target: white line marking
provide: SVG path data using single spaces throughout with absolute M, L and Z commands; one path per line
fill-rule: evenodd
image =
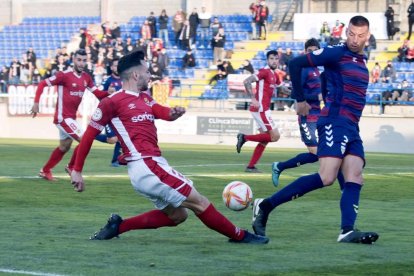
M 20 274 L 29 275 L 46 276 L 65 276 L 62 274 L 47 273 L 41 272 L 28 271 L 22 270 L 8 269 L 4 268 L 0 268 L 0 272 L 9 273 Z

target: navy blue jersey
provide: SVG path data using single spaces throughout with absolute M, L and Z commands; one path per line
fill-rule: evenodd
M 319 71 L 317 67 L 306 67 L 308 68 L 303 68 L 302 73 L 302 83 L 304 94 L 305 99 L 311 108 L 307 117 L 307 122 L 316 122 L 319 116 L 321 110 L 320 107 L 319 94 L 321 94 L 321 84 L 320 75 Z
M 122 83 L 120 78 L 118 77 L 114 77 L 112 74 L 111 76 L 107 78 L 103 85 L 103 90 L 107 91 L 110 86 L 113 86 L 117 92 L 119 90 L 122 88 Z
M 309 53 L 305 56 L 301 56 L 294 59 L 289 63 L 293 89 L 292 98 L 296 99 L 299 103 L 306 99 L 301 86 L 301 80 L 297 77 L 300 73 L 302 67 L 313 67 L 323 65 L 325 69 L 324 73 L 326 77 L 328 94 L 326 98 L 326 103 L 320 114 L 320 118 L 333 119 L 343 119 L 349 123 L 356 124 L 359 122 L 365 103 L 366 90 L 368 86 L 369 78 L 369 73 L 366 64 L 366 56 L 355 53 L 349 50 L 345 44 L 341 44 L 336 46 L 329 46 Z

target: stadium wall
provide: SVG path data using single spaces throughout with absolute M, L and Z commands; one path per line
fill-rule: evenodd
M 248 111 L 224 110 L 208 111 L 189 111 L 186 115 L 174 122 L 168 122 L 157 120 L 156 124 L 159 131 L 159 142 L 166 143 L 211 144 L 235 145 L 237 132 L 253 133 L 256 128 Z M 58 139 L 58 131 L 52 122 L 54 109 L 50 101 L 49 106 L 43 108 L 37 118 L 32 119 L 28 112 L 33 102 L 32 98 L 20 97 L 9 101 L 8 97 L 0 97 L 0 138 L 50 139 Z M 361 120 L 360 127 L 366 151 L 373 152 L 414 153 L 414 128 L 409 126 L 414 126 L 414 118 L 388 117 L 382 116 L 364 116 Z M 276 143 L 270 143 L 269 147 L 284 148 L 295 148 L 304 149 L 297 126 L 297 116 L 292 113 L 280 112 L 273 112 L 273 117 L 281 133 L 281 139 Z M 80 123 L 86 126 L 88 116 L 83 112 L 84 117 L 79 119 Z M 246 146 L 251 147 L 256 144 L 247 142 Z M 88 107 L 89 113 L 93 112 L 93 108 Z

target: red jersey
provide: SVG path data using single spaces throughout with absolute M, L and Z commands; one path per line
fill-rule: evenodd
M 86 87 L 99 98 L 104 98 L 107 94 L 97 89 L 90 75 L 84 72 L 82 72 L 80 76 L 76 75 L 71 69 L 65 71 L 56 73 L 56 75 L 50 77 L 39 83 L 37 88 L 34 102 L 38 103 L 41 95 L 45 86 L 57 86 L 57 100 L 54 118 L 54 123 L 57 124 L 61 123 L 66 118 L 76 119 L 77 110 L 82 100 Z
M 121 144 L 123 152 L 122 159 L 127 162 L 140 159 L 147 157 L 161 156 L 161 152 L 158 145 L 157 131 L 154 120 L 159 119 L 169 120 L 170 116 L 169 114 L 170 108 L 157 104 L 153 98 L 147 94 L 142 92 L 141 93 L 129 91 L 121 90 L 112 94 L 101 101 L 96 110 L 82 139 L 81 147 L 79 148 L 74 169 L 78 171 L 82 170 L 83 164 L 90 147 L 89 143 L 91 144 L 95 136 L 103 130 L 106 124 L 109 124 L 116 132 Z
M 271 100 L 273 96 L 275 90 L 281 83 L 278 73 L 274 70 L 270 69 L 271 68 L 267 66 L 259 70 L 255 75 L 258 80 L 256 83 L 256 92 L 255 97 L 257 101 L 258 99 L 259 105 L 259 110 L 254 110 L 250 109 L 250 111 L 257 112 L 257 111 L 262 112 L 266 111 L 270 109 Z

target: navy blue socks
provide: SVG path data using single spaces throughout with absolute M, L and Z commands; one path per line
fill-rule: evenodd
M 278 165 L 278 169 L 281 171 L 291 168 L 298 167 L 305 164 L 317 162 L 318 160 L 318 156 L 312 153 L 308 153 L 310 152 L 306 153 L 303 153 L 299 154 L 293 158 L 284 162 L 279 162 Z
M 273 209 L 282 204 L 302 196 L 307 193 L 320 188 L 324 187 L 323 183 L 318 173 L 314 174 L 300 177 L 290 184 L 277 192 L 270 197 L 265 199 L 260 205 L 260 209 L 261 209 L 265 212 L 270 213 Z
M 343 189 L 342 196 L 340 201 L 341 217 L 341 229 L 343 229 L 343 233 L 353 229 L 357 216 L 360 193 L 362 186 L 356 183 L 350 182 L 346 182 Z

